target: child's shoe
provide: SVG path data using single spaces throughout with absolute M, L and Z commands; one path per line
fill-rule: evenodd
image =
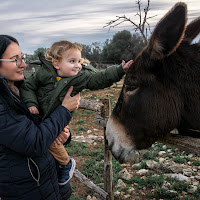
M 70 158 L 70 160 L 68 164 L 66 165 L 59 165 L 58 181 L 59 185 L 64 185 L 70 181 L 73 175 L 73 174 L 76 164 L 75 160 L 72 158 Z

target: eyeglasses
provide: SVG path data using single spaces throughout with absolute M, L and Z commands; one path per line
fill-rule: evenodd
M 21 56 L 23 57 L 19 57 L 14 59 L 0 59 L 0 61 L 5 61 L 14 62 L 15 61 L 16 62 L 16 66 L 19 67 L 21 66 L 22 62 L 23 59 L 25 62 L 25 55 Z

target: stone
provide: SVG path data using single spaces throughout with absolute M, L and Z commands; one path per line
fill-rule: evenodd
M 118 184 L 117 182 L 116 188 L 121 189 L 126 188 L 126 184 L 120 179 L 118 179 Z
M 147 165 L 149 169 L 154 169 L 158 168 L 158 162 L 157 162 L 153 160 L 147 160 L 146 162 L 146 166 Z
M 89 194 L 86 198 L 86 200 L 92 200 L 92 198 Z
M 190 168 L 186 168 L 184 169 L 183 170 L 183 175 L 190 177 L 192 176 L 192 169 Z
M 140 170 L 135 173 L 139 175 L 144 175 L 148 173 L 150 171 L 145 169 L 140 169 Z
M 136 163 L 132 165 L 133 169 L 135 167 L 140 167 L 141 165 L 141 163 Z
M 190 179 L 188 177 L 181 174 L 171 174 L 171 177 L 174 178 L 175 178 L 181 181 L 187 181 Z
M 168 190 L 170 188 L 171 184 L 169 182 L 165 181 L 164 180 L 162 187 L 164 189 Z
M 125 195 L 123 196 L 125 200 L 126 199 L 130 199 L 131 195 L 130 197 L 130 194 Z
M 190 188 L 186 191 L 191 194 L 195 192 L 197 190 L 197 186 L 196 185 L 192 185 L 191 188 Z
M 121 178 L 126 180 L 130 180 L 132 177 L 132 175 L 128 172 L 126 168 L 125 168 L 119 172 L 119 175 L 121 175 Z
M 195 176 L 195 179 L 199 181 L 200 181 L 200 176 Z
M 119 193 L 121 192 L 118 191 L 114 192 L 114 194 L 115 195 L 119 196 L 121 194 Z
M 160 159 L 159 157 L 159 163 L 163 163 L 165 160 L 165 159 L 161 157 Z
M 135 189 L 133 188 L 129 188 L 128 191 L 129 195 L 130 194 L 134 193 Z
M 165 151 L 161 151 L 157 154 L 160 156 L 162 156 L 167 153 Z

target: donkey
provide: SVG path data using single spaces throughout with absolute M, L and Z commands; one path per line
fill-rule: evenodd
M 138 55 L 129 69 L 126 74 L 121 92 L 117 102 L 107 123 L 106 136 L 110 150 L 115 158 L 121 163 L 132 160 L 137 154 L 137 150 L 149 148 L 154 142 L 168 134 L 172 130 L 176 128 L 183 135 L 192 135 L 200 138 L 200 47 L 200 43 L 192 44 L 193 39 L 200 33 L 200 17 L 195 20 L 186 26 L 187 16 L 187 5 L 179 1 L 159 22 L 154 30 L 147 45 Z

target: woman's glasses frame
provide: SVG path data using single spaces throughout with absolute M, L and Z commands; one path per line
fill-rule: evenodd
M 16 66 L 19 68 L 21 66 L 23 59 L 25 62 L 25 55 L 22 55 L 22 57 L 20 57 L 13 59 L 0 59 L 0 61 L 4 61 L 13 62 L 15 61 L 16 62 Z

